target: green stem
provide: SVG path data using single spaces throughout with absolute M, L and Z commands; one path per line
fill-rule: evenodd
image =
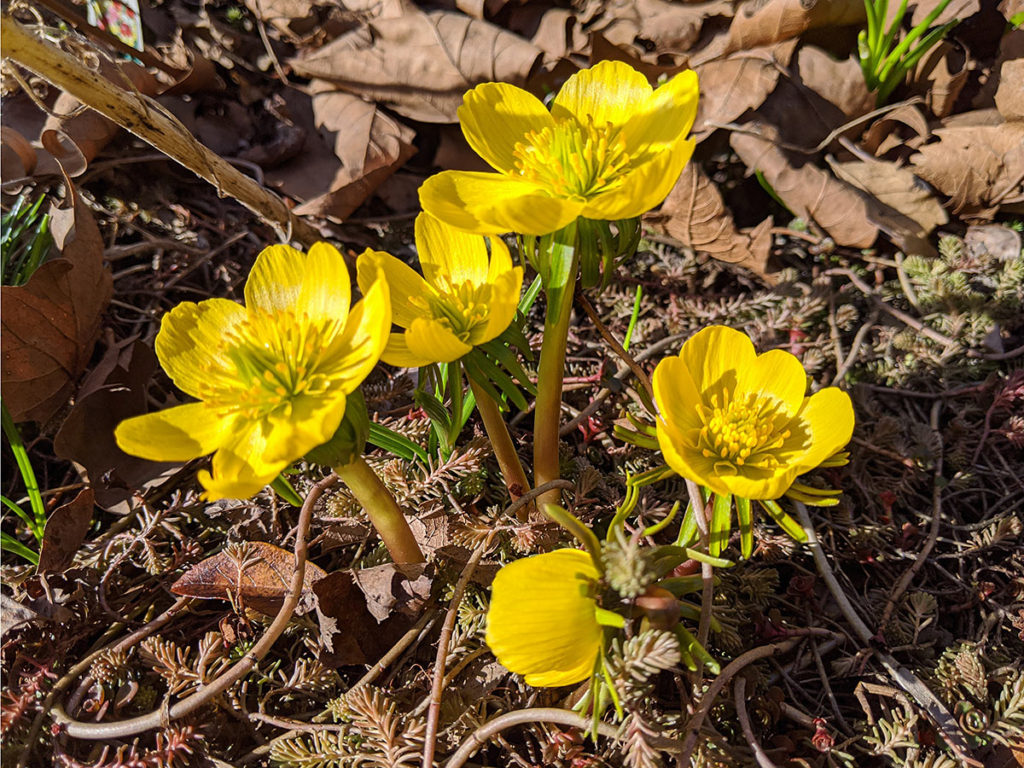
M 521 497 L 530 487 L 515 447 L 497 403 L 485 390 L 470 378 L 470 386 L 476 401 L 476 405 L 489 438 L 512 501 Z M 518 517 L 524 522 L 528 519 L 531 505 L 527 505 L 520 509 Z
M 540 255 L 550 261 L 545 289 L 547 301 L 543 340 L 538 371 L 538 387 L 534 417 L 534 479 L 537 486 L 559 479 L 559 429 L 566 346 L 576 278 L 579 267 L 579 254 L 576 245 L 576 222 L 555 234 L 549 253 Z M 555 490 L 538 497 L 537 504 L 541 509 L 546 503 L 556 504 L 560 503 L 560 492 Z
M 393 496 L 387 489 L 376 474 L 363 458 L 359 457 L 349 464 L 335 467 L 334 471 L 349 488 L 361 505 L 388 549 L 395 563 L 400 564 L 424 562 L 425 558 L 420 549 L 404 515 Z

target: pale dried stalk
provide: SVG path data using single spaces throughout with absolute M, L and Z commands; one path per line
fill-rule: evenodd
M 3 55 L 25 67 L 113 122 L 137 136 L 213 185 L 220 195 L 232 197 L 276 228 L 282 238 L 308 246 L 321 239 L 314 228 L 291 213 L 283 201 L 204 146 L 172 115 L 154 100 L 136 91 L 126 91 L 87 67 L 70 54 L 38 38 L 7 14 L 3 14 L 0 26 Z

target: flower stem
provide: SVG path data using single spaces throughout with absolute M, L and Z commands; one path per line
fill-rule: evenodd
M 388 549 L 395 563 L 399 564 L 425 562 L 425 558 L 420 549 L 404 515 L 393 496 L 387 489 L 376 474 L 363 458 L 359 457 L 354 461 L 346 465 L 335 467 L 334 471 L 349 488 L 360 503 Z
M 537 486 L 559 479 L 559 428 L 566 347 L 573 295 L 579 264 L 579 253 L 576 244 L 576 222 L 554 235 L 548 254 L 541 254 L 540 258 L 549 261 L 543 271 L 547 303 L 543 338 L 538 371 L 538 388 L 534 417 L 534 480 Z M 545 503 L 560 503 L 560 491 L 553 490 L 538 498 L 538 507 L 542 508 Z
M 477 408 L 489 438 L 512 501 L 521 497 L 530 487 L 515 447 L 497 403 L 487 392 L 470 378 L 470 386 L 476 401 Z M 525 522 L 529 515 L 531 505 L 526 505 L 520 509 L 519 519 Z

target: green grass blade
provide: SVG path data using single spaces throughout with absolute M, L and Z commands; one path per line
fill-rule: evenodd
M 737 519 L 740 530 L 741 542 L 741 555 L 744 560 L 749 560 L 752 556 L 754 540 L 753 539 L 753 527 L 752 520 L 751 503 L 749 499 L 743 498 L 737 496 L 736 501 Z
M 9 534 L 5 532 L 0 531 L 0 550 L 19 555 L 27 560 L 34 565 L 38 565 L 39 559 L 39 555 L 35 552 Z
M 27 453 L 18 430 L 5 404 L 0 403 L 0 411 L 2 411 L 2 425 L 4 434 L 7 438 L 21 475 L 30 503 L 33 514 L 33 522 L 28 524 L 37 541 L 41 542 L 46 521 L 46 513 L 39 487 Z
M 411 460 L 417 459 L 426 464 L 428 460 L 428 456 L 421 446 L 410 440 L 403 435 L 390 429 L 383 425 L 371 422 L 368 440 L 369 443 L 404 459 Z

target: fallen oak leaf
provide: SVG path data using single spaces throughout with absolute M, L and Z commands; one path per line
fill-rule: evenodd
M 796 39 L 777 44 L 736 52 L 725 57 L 711 60 L 695 65 L 701 89 L 697 115 L 692 132 L 699 142 L 722 125 L 733 122 L 748 110 L 758 108 L 777 86 L 781 72 L 788 66 L 796 45 Z
M 243 541 L 227 545 L 223 551 L 194 565 L 171 586 L 171 592 L 181 596 L 203 599 L 237 600 L 240 608 L 251 608 L 267 615 L 275 615 L 289 592 L 295 572 L 295 557 L 293 553 L 266 542 Z M 323 569 L 308 560 L 305 565 L 302 594 L 295 614 L 301 615 L 313 609 L 313 585 L 327 575 Z
M 481 82 L 498 81 L 521 86 L 540 59 L 541 51 L 531 43 L 488 22 L 447 11 L 409 13 L 397 18 L 379 19 L 346 33 L 308 56 L 290 60 L 291 68 L 301 76 L 326 80 L 367 100 L 384 104 L 404 116 L 426 122 L 454 122 L 465 92 Z
M 1024 122 L 1006 122 L 996 125 L 956 125 L 934 130 L 936 142 L 922 146 L 910 160 L 914 172 L 950 198 L 949 204 L 955 214 L 989 220 L 1002 205 L 1024 202 Z
M 3 398 L 16 422 L 33 420 L 44 423 L 64 405 L 74 390 L 75 383 L 90 359 L 102 317 L 112 293 L 112 276 L 103 265 L 103 241 L 91 212 L 70 181 L 66 179 L 67 199 L 64 206 L 51 209 L 51 232 L 62 257 L 43 263 L 25 285 L 2 287 L 2 355 L 4 363 L 0 377 Z
M 930 189 L 910 171 L 888 162 L 873 160 L 862 160 L 839 162 L 830 160 L 829 165 L 839 178 L 873 196 L 881 202 L 914 221 L 920 228 L 917 234 L 924 238 L 937 227 L 947 223 L 948 216 Z
M 741 264 L 764 277 L 770 248 L 770 236 L 766 239 L 758 233 L 753 238 L 738 231 L 732 217 L 715 185 L 696 163 L 688 163 L 680 177 L 659 210 L 648 214 L 644 218 L 645 223 L 673 238 L 686 247 L 709 254 L 719 260 Z M 769 217 L 768 228 L 772 224 Z
M 739 8 L 728 31 L 727 52 L 746 49 L 799 37 L 803 32 L 815 28 L 865 24 L 866 14 L 863 0 L 749 0 Z

